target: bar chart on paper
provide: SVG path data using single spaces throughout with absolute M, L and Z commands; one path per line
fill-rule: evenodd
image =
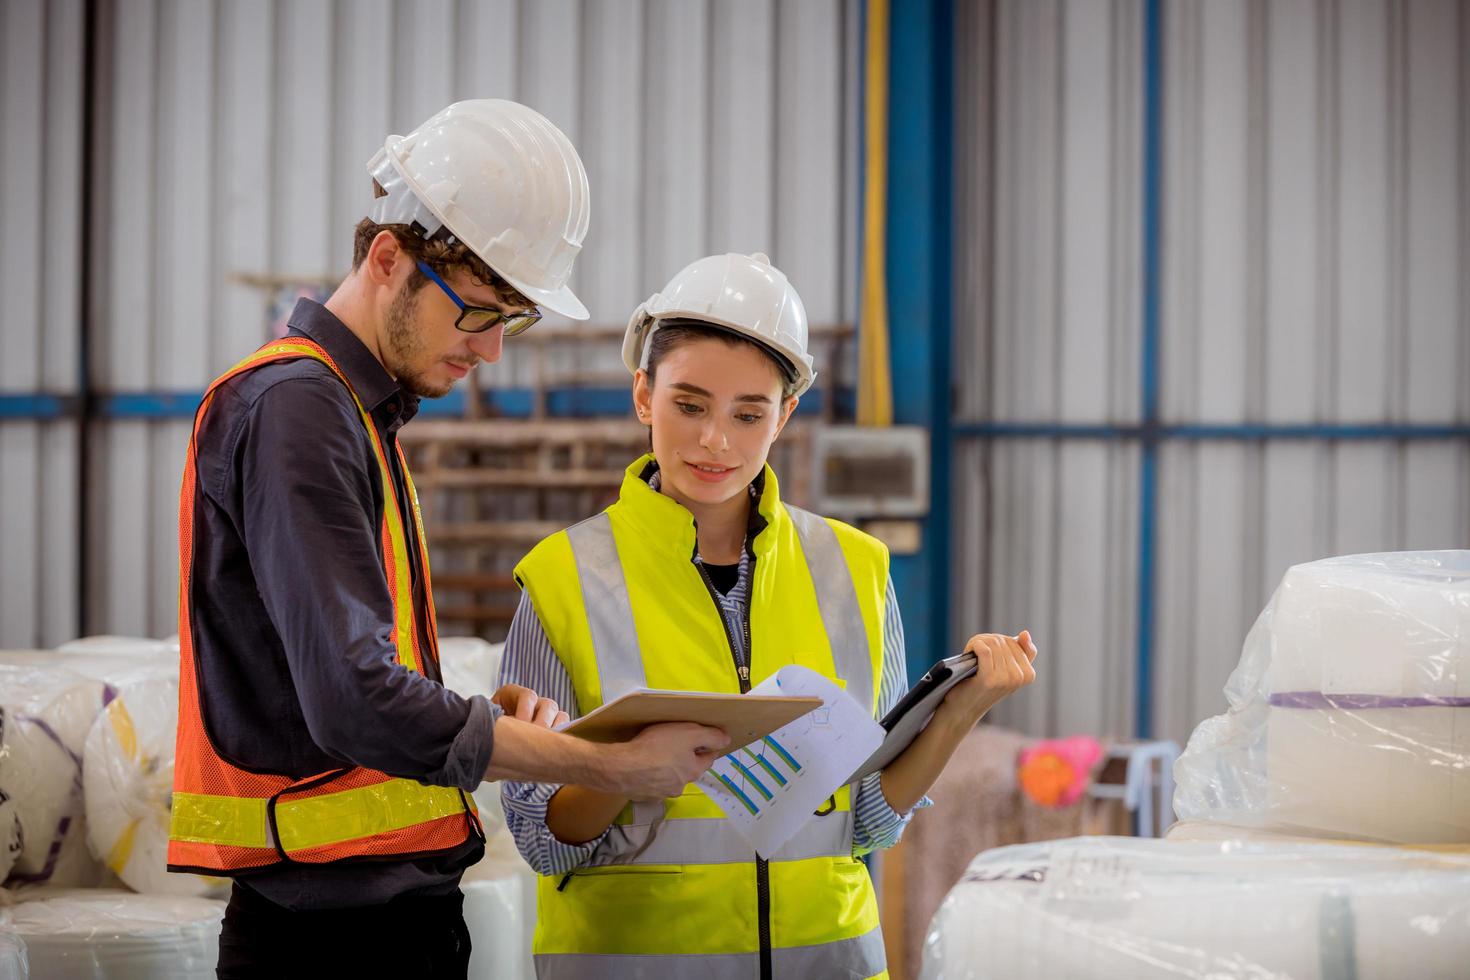
M 884 732 L 843 689 L 809 669 L 793 665 L 785 667 L 752 690 L 753 694 L 821 697 L 823 705 L 775 732 L 717 760 L 697 782 L 762 856 L 769 857 L 791 838 L 852 771 L 879 746 Z
M 752 816 L 759 815 L 762 805 L 775 801 L 777 793 L 783 792 L 802 773 L 802 766 L 776 738 L 769 736 L 717 761 L 713 768 L 714 776 L 741 804 Z

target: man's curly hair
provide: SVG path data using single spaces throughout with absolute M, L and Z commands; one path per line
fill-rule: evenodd
M 415 259 L 423 261 L 443 278 L 456 268 L 463 268 L 476 280 L 492 287 L 506 302 L 527 306 L 533 305 L 466 245 L 457 241 L 449 243 L 439 238 L 425 239 L 414 226 L 400 223 L 380 224 L 364 217 L 355 227 L 352 266 L 353 271 L 359 268 L 376 236 L 386 230 L 394 235 L 402 249 Z M 415 291 L 430 281 L 419 269 L 414 268 L 408 281 L 409 288 Z M 385 196 L 386 192 L 374 181 L 375 198 Z

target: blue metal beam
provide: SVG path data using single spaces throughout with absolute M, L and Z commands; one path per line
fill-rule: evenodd
M 906 0 L 890 5 L 890 43 L 886 273 L 889 297 L 903 296 L 903 317 L 890 320 L 890 348 L 895 422 L 925 426 L 931 433 L 931 498 L 918 556 L 895 556 L 891 571 L 904 611 L 910 678 L 920 676 L 944 651 L 948 641 L 950 480 L 950 359 L 952 247 L 951 171 L 953 67 L 953 0 Z
M 96 416 L 108 419 L 192 419 L 202 398 L 202 391 L 190 391 L 151 391 L 92 395 Z M 546 406 L 549 417 L 631 417 L 631 395 L 628 387 L 554 388 L 547 390 Z M 19 394 L 0 394 L 0 419 L 40 421 L 76 417 L 82 412 L 79 396 L 42 393 Z M 528 418 L 534 412 L 535 392 L 528 388 L 491 389 L 482 393 L 484 408 L 491 417 Z M 456 388 L 443 398 L 423 400 L 420 412 L 423 417 L 462 417 L 466 409 L 466 390 Z M 829 391 L 817 388 L 802 396 L 796 415 L 811 418 L 821 414 Z M 838 417 L 851 417 L 855 396 L 851 387 L 833 390 Z
M 1163 133 L 1162 81 L 1163 77 L 1161 0 L 1147 0 L 1144 17 L 1143 229 L 1143 311 L 1141 365 L 1141 412 L 1145 434 L 1156 430 L 1159 404 L 1159 351 L 1161 296 L 1162 137 Z M 1140 456 L 1139 536 L 1137 564 L 1135 696 L 1135 736 L 1150 738 L 1153 728 L 1153 673 L 1156 507 L 1157 439 L 1144 438 Z
M 68 417 L 76 413 L 77 397 L 73 395 L 61 395 L 42 393 L 11 393 L 0 395 L 0 419 L 9 420 L 28 420 L 41 421 Z
M 1450 422 L 1425 424 L 1373 423 L 1302 423 L 1156 424 L 1150 427 L 1139 424 L 1073 424 L 1042 422 L 973 422 L 953 424 L 952 432 L 956 438 L 987 439 L 1063 439 L 1121 441 L 1129 440 L 1163 442 L 1316 440 L 1321 441 L 1421 441 L 1470 439 L 1470 424 Z

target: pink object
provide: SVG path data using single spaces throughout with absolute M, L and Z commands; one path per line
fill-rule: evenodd
M 1018 775 L 1023 792 L 1039 804 L 1052 807 L 1070 806 L 1079 800 L 1092 781 L 1092 771 L 1104 754 L 1103 746 L 1098 740 L 1089 736 L 1073 736 L 1068 738 L 1040 741 L 1025 749 L 1019 754 Z

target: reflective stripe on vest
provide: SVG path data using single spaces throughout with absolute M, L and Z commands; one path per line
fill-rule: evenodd
M 680 797 L 628 805 L 587 861 L 570 875 L 540 877 L 535 957 L 539 976 L 756 976 L 760 972 L 755 853 L 708 797 L 691 785 Z M 634 687 L 736 691 L 739 687 L 722 616 L 691 560 L 696 535 L 688 512 L 641 481 L 648 456 L 628 467 L 620 500 L 606 511 L 540 543 L 515 571 L 572 682 L 582 714 Z M 756 683 L 787 663 L 800 663 L 840 682 L 872 712 L 875 677 L 880 676 L 886 550 L 870 536 L 781 504 L 774 474 L 768 471 L 759 509 L 767 524 L 751 545 L 756 555 L 750 594 L 751 672 Z M 872 884 L 863 865 L 852 857 L 854 826 L 851 787 L 841 787 L 833 810 L 809 821 L 769 862 L 771 941 L 777 976 L 882 976 L 885 963 Z
M 682 980 L 693 977 L 702 980 L 749 980 L 760 975 L 759 953 L 691 954 L 669 955 L 656 958 L 594 954 L 534 955 L 538 980 L 583 980 L 594 977 L 604 980 Z M 773 949 L 772 954 L 772 975 L 783 978 L 821 978 L 846 976 L 864 978 L 885 977 L 885 953 L 881 928 L 875 928 L 862 935 L 819 945 Z
M 847 680 L 847 691 L 871 715 L 874 709 L 874 675 L 864 623 L 852 576 L 832 526 L 825 519 L 789 504 L 786 509 L 797 530 L 812 578 L 822 619 L 840 676 Z
M 399 506 L 385 449 L 371 418 L 343 374 L 322 348 L 305 338 L 290 338 L 266 345 L 211 384 L 196 415 L 180 496 L 180 707 L 168 861 L 171 868 L 229 873 L 289 861 L 312 863 L 440 852 L 456 847 L 480 830 L 475 804 L 457 788 L 431 787 L 364 768 L 346 768 L 302 779 L 248 772 L 229 763 L 215 750 L 204 725 L 191 618 L 192 557 L 198 432 L 218 387 L 238 374 L 266 364 L 308 356 L 328 366 L 350 393 L 370 439 L 383 488 L 384 516 L 380 531 L 385 578 L 393 606 L 395 658 L 405 668 L 421 673 L 427 651 L 420 650 L 412 592 L 408 527 Z M 425 541 L 416 493 L 400 446 L 397 450 L 413 514 L 428 618 L 424 632 L 431 644 L 437 643 Z
M 631 607 L 631 603 L 609 517 L 604 512 L 567 529 L 566 534 L 575 557 L 578 579 L 593 644 L 604 702 L 610 700 L 608 691 L 620 692 L 647 686 Z

